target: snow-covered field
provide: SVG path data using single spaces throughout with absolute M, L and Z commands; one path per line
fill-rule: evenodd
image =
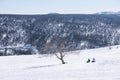
M 54 56 L 46 55 L 36 55 L 18 56 L 1 56 L 0 59 L 0 80 L 120 80 L 120 45 L 118 49 L 117 46 L 113 46 L 111 50 L 110 51 L 108 47 L 103 48 L 93 49 L 88 50 L 78 51 L 69 52 L 70 54 L 65 56 L 65 61 L 68 63 L 62 65 L 60 61 Z M 96 62 L 94 63 L 86 63 L 87 59 L 90 58 L 90 59 L 94 57 L 95 59 L 96 57 Z M 72 52 L 74 54 L 71 54 Z

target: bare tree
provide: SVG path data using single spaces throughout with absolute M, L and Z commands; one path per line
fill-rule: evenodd
M 65 46 L 62 42 L 58 47 L 58 53 L 55 53 L 56 57 L 60 60 L 61 60 L 62 64 L 65 64 L 64 58 L 65 56 L 64 52 Z
M 65 56 L 64 51 L 65 53 L 65 38 L 59 37 L 53 37 L 49 39 L 48 39 L 46 43 L 46 47 L 50 54 L 54 54 L 57 58 L 58 59 L 63 63 L 61 64 L 65 64 L 64 58 Z

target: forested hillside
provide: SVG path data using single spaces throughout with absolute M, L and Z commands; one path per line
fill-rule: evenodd
M 53 44 L 60 46 L 56 44 L 58 43 L 54 43 L 54 40 L 59 39 L 57 40 L 59 43 L 59 40 L 63 40 L 65 44 L 65 49 L 68 50 L 72 50 L 90 48 L 94 48 L 107 46 L 120 44 L 120 15 L 110 14 L 112 15 L 100 14 L 58 14 L 38 15 L 5 15 L 1 14 L 0 17 L 0 44 L 1 50 L 2 50 L 9 47 L 9 48 L 13 47 L 18 49 L 16 50 L 22 49 L 24 46 L 25 50 L 26 48 L 35 49 L 39 51 L 37 52 L 41 52 L 41 50 L 46 50 L 46 42 L 51 41 L 53 41 Z

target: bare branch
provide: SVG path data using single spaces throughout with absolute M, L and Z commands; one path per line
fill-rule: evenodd
M 55 55 L 58 59 L 61 59 L 57 54 L 56 52 Z
M 65 57 L 65 54 L 63 54 L 63 57 Z

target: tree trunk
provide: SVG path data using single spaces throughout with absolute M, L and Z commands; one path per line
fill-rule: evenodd
M 61 58 L 62 64 L 65 64 L 64 60 L 62 59 Z
M 65 64 L 65 62 L 63 58 L 64 58 L 64 56 L 62 52 L 60 52 L 60 59 L 62 62 L 62 64 Z
M 60 52 L 60 56 L 58 56 L 55 52 L 56 57 L 60 60 L 61 60 L 62 64 L 66 64 L 65 63 L 64 59 L 63 59 L 65 55 L 62 54 L 62 52 Z

